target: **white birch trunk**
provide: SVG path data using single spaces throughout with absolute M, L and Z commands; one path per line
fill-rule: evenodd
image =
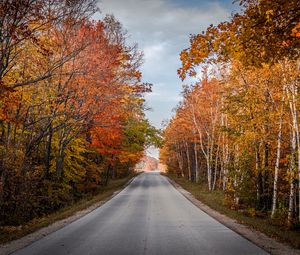
M 194 145 L 194 149 L 195 165 L 195 182 L 197 183 L 199 182 L 199 178 L 198 165 L 198 158 L 197 145 L 195 141 Z
M 284 106 L 285 96 L 285 91 L 283 91 L 283 94 L 281 104 L 279 122 L 279 128 L 277 138 L 277 149 L 276 158 L 274 175 L 273 190 L 272 207 L 271 218 L 274 218 L 277 206 L 277 202 L 278 184 L 278 178 L 280 162 L 281 150 L 282 133 L 283 115 Z
M 298 180 L 299 203 L 298 206 L 298 218 L 300 222 L 300 146 L 299 127 L 298 119 L 297 104 L 297 88 L 295 83 L 293 81 L 292 88 L 292 100 L 294 115 L 293 113 L 294 123 L 295 133 L 296 137 L 297 147 L 297 154 L 298 168 L 297 170 L 299 179 Z
M 201 130 L 199 125 L 196 119 L 194 105 L 192 104 L 191 106 L 192 108 L 193 122 L 198 133 L 199 137 L 199 141 L 201 150 L 204 155 L 205 159 L 206 159 L 207 171 L 207 176 L 208 188 L 210 192 L 211 190 L 211 171 L 210 156 L 209 151 L 204 149 L 202 133 L 202 130 Z M 209 142 L 207 145 L 207 148 L 209 148 Z
M 219 152 L 219 148 L 220 148 L 218 144 L 216 155 L 215 158 L 214 174 L 214 179 L 213 183 L 212 190 L 215 190 L 217 175 L 218 166 Z
M 288 217 L 288 224 L 290 227 L 293 223 L 294 213 L 294 197 L 295 193 L 294 186 L 294 179 L 293 174 L 295 166 L 295 154 L 294 156 L 296 149 L 296 139 L 295 132 L 296 131 L 292 130 L 292 154 L 290 168 L 289 170 L 291 175 L 290 180 L 290 191 L 289 198 Z
M 289 101 L 290 110 L 292 119 L 291 136 L 291 159 L 289 171 L 290 171 L 290 191 L 289 198 L 288 219 L 288 224 L 290 227 L 293 223 L 294 217 L 294 198 L 295 194 L 294 179 L 294 171 L 296 167 L 295 156 L 295 155 L 297 148 L 296 128 L 297 122 L 295 114 L 293 99 L 293 87 L 290 86 L 287 90 L 287 94 Z

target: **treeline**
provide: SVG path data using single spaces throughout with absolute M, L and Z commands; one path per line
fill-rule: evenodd
M 0 225 L 19 224 L 58 209 L 81 198 L 83 194 L 96 191 L 101 185 L 106 185 L 109 179 L 122 177 L 132 172 L 135 165 L 143 155 L 145 146 L 158 142 L 158 132 L 148 122 L 144 115 L 144 94 L 151 91 L 151 85 L 142 83 L 139 68 L 142 62 L 142 53 L 135 45 L 131 46 L 126 43 L 126 33 L 119 22 L 111 15 L 100 21 L 91 21 L 91 18 L 98 10 L 95 0 L 68 1 L 54 0 L 3 0 L 0 5 Z
M 177 71 L 183 80 L 188 75 L 201 77 L 200 81 L 183 88 L 183 99 L 177 108 L 176 113 L 165 128 L 164 134 L 165 144 L 161 152 L 161 160 L 167 164 L 168 171 L 187 178 L 191 181 L 203 183 L 211 191 L 223 191 L 225 195 L 224 203 L 233 208 L 245 211 L 252 215 L 269 216 L 274 222 L 294 227 L 300 224 L 300 173 L 299 94 L 300 85 L 299 74 L 300 10 L 299 1 L 274 0 L 270 1 L 240 1 L 242 12 L 234 14 L 229 22 L 223 22 L 216 26 L 211 25 L 207 30 L 190 38 L 191 46 L 181 52 L 182 67 Z

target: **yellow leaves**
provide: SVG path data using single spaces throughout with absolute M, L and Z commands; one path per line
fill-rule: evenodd
M 274 11 L 271 9 L 269 10 L 267 10 L 265 14 L 266 14 L 266 18 L 267 22 L 271 22 L 272 19 L 274 15 Z
M 290 183 L 295 181 L 297 178 L 297 169 L 292 170 L 294 171 L 287 171 L 284 179 Z

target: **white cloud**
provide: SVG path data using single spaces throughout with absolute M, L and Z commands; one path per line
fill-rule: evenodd
M 163 42 L 162 43 L 158 43 L 150 45 L 146 45 L 143 49 L 145 59 L 145 63 L 150 64 L 148 63 L 155 64 L 155 62 L 157 66 L 157 61 L 161 60 L 161 58 L 166 57 L 167 57 L 167 44 Z
M 170 0 L 101 0 L 99 5 L 103 15 L 113 13 L 118 20 L 122 23 L 130 35 L 129 42 L 137 43 L 144 52 L 145 62 L 142 68 L 143 78 L 146 81 L 154 84 L 153 90 L 153 94 L 146 96 L 147 103 L 154 111 L 146 114 L 152 122 L 158 127 L 163 120 L 171 117 L 171 111 L 177 104 L 181 98 L 180 93 L 182 84 L 177 75 L 177 70 L 180 66 L 179 52 L 189 46 L 189 35 L 199 33 L 212 23 L 216 24 L 221 21 L 228 19 L 232 9 L 227 9 L 217 2 L 209 1 L 204 2 L 199 0 L 199 5 L 188 6 L 189 1 L 184 2 L 180 5 Z

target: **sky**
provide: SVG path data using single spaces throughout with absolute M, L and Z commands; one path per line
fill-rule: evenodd
M 99 5 L 101 13 L 96 16 L 95 19 L 103 17 L 107 14 L 113 14 L 122 24 L 127 31 L 129 36 L 128 41 L 129 44 L 137 43 L 139 47 L 144 53 L 144 63 L 141 69 L 143 76 L 143 82 L 148 82 L 153 84 L 152 93 L 146 94 L 146 105 L 152 109 L 145 113 L 152 125 L 158 128 L 162 128 L 162 122 L 169 120 L 175 112 L 171 109 L 174 109 L 181 99 L 180 93 L 183 84 L 177 74 L 177 70 L 180 66 L 180 62 L 179 55 L 181 51 L 189 46 L 189 35 L 200 33 L 205 30 L 211 24 L 217 24 L 222 21 L 228 20 L 232 12 L 238 10 L 238 4 L 232 4 L 232 0 L 136 0 L 100 0 Z M 158 157 L 158 150 L 151 148 L 146 152 L 151 156 Z M 194 81 L 188 80 L 183 82 L 185 85 Z

